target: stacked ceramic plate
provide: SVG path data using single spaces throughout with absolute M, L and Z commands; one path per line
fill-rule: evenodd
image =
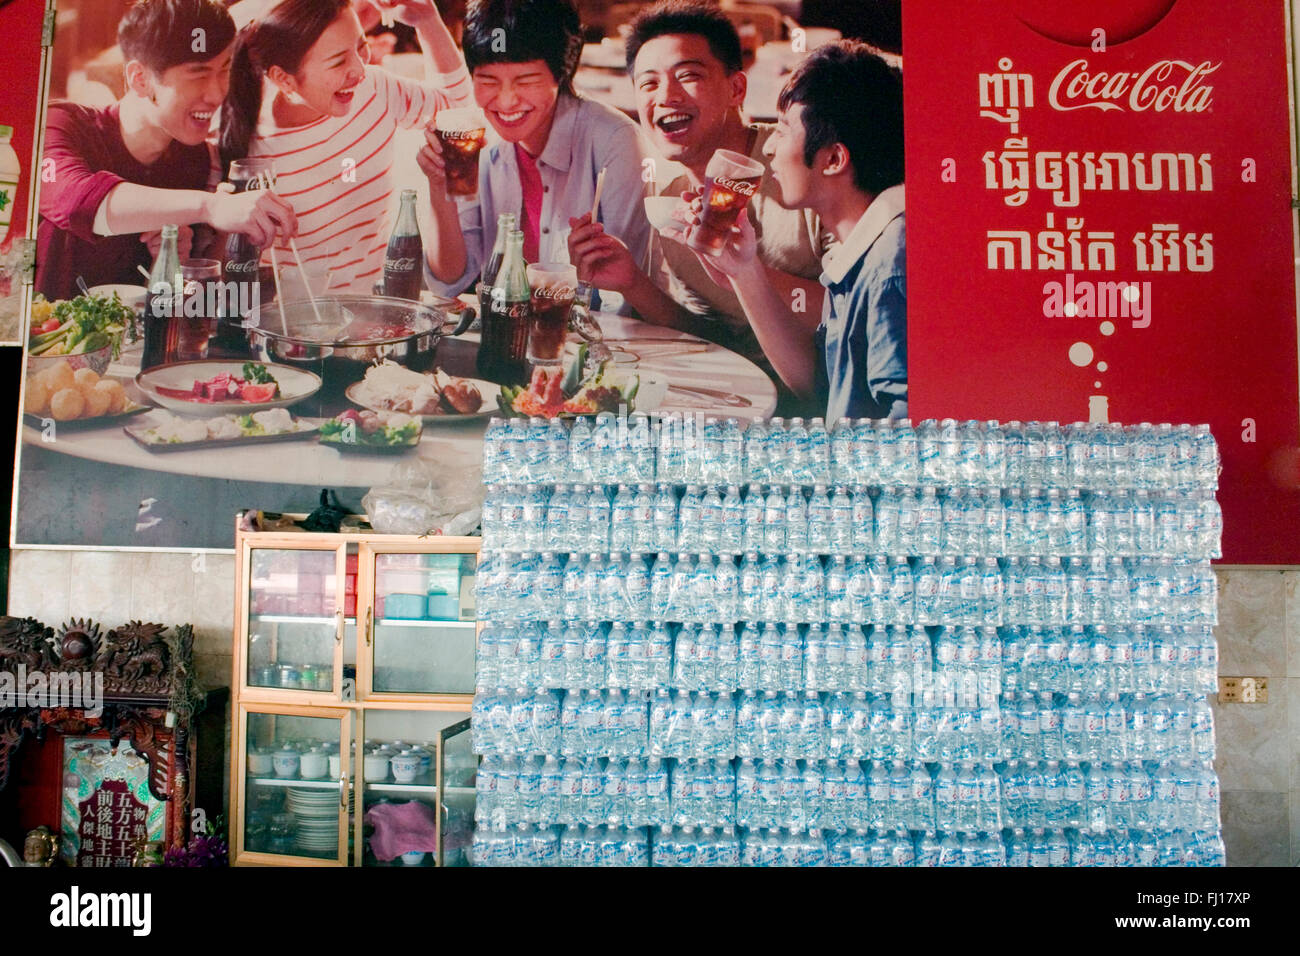
M 338 851 L 339 797 L 336 790 L 297 788 L 287 789 L 286 802 L 287 809 L 294 814 L 296 822 L 296 842 L 298 849 L 314 855 L 336 855 Z

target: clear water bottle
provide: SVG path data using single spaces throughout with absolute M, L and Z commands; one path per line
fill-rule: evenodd
M 727 487 L 725 497 L 720 502 L 720 523 L 717 549 L 720 554 L 740 554 L 745 547 L 746 506 L 741 496 L 739 486 L 734 484 Z
M 919 474 L 922 481 L 931 484 L 944 484 L 939 425 L 935 419 L 925 419 L 916 428 Z
M 790 488 L 786 500 L 785 521 L 786 547 L 789 551 L 797 553 L 807 553 L 809 549 L 809 523 L 808 506 L 801 486 L 795 485 Z
M 928 486 L 923 488 L 920 498 L 915 503 L 915 524 L 913 546 L 909 552 L 921 555 L 936 555 L 940 553 L 942 518 L 942 510 L 934 487 Z M 900 512 L 900 527 L 902 522 Z
M 676 539 L 678 551 L 698 551 L 703 543 L 703 496 L 700 486 L 691 484 L 686 487 L 678 508 L 678 522 Z
M 875 550 L 878 543 L 873 503 L 866 487 L 861 485 L 853 486 L 851 501 L 852 551 L 859 553 L 869 553 Z
M 831 437 L 823 418 L 815 417 L 809 421 L 807 432 L 808 462 L 807 470 L 808 476 L 805 483 L 826 483 L 831 481 Z
M 812 482 L 812 452 L 809 432 L 804 420 L 798 416 L 790 419 L 787 431 L 786 483 L 807 484 Z
M 764 549 L 769 555 L 778 554 L 786 549 L 786 496 L 781 486 L 773 485 L 768 488 L 764 503 L 764 515 L 763 519 L 764 535 Z
M 781 484 L 790 484 L 790 442 L 784 418 L 774 417 L 768 420 L 767 429 L 766 454 L 769 481 Z
M 678 508 L 676 495 L 670 484 L 659 484 L 656 490 L 652 505 L 652 518 L 654 547 L 661 552 L 676 547 L 678 519 L 677 512 Z
M 772 480 L 768 452 L 768 427 L 762 420 L 753 420 L 743 433 L 743 448 L 745 481 L 753 483 L 765 483 Z
M 899 482 L 907 484 L 916 484 L 922 481 L 922 470 L 918 434 L 910 419 L 904 418 L 881 423 L 880 440 L 882 448 L 886 442 L 896 445 L 893 470 Z
M 807 503 L 807 546 L 810 552 L 816 554 L 830 554 L 836 551 L 834 544 L 835 534 L 832 504 L 825 485 L 819 483 L 814 485 L 812 494 Z M 851 528 L 846 528 L 847 534 L 841 535 L 841 540 L 846 539 L 851 546 Z M 851 518 L 851 502 L 846 500 L 844 504 L 848 505 L 848 514 L 844 516 Z
M 632 551 L 634 543 L 635 511 L 635 494 L 629 485 L 620 485 L 610 506 L 609 548 L 614 551 Z M 598 515 L 600 509 L 596 509 Z
M 714 553 L 721 552 L 722 532 L 722 498 L 717 488 L 710 486 L 705 491 L 701 499 L 699 516 L 700 524 L 700 543 L 704 549 Z
M 639 413 L 631 416 L 624 445 L 626 477 L 638 483 L 651 482 L 655 479 L 655 442 L 652 425 L 648 416 Z
M 830 472 L 830 481 L 839 482 L 850 480 L 855 468 L 854 453 L 854 423 L 846 417 L 836 422 L 830 433 L 829 440 Z

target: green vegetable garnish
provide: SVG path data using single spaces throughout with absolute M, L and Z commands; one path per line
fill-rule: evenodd
M 53 308 L 52 315 L 60 321 L 59 327 L 53 331 L 30 337 L 29 354 L 36 355 L 82 354 L 111 346 L 113 358 L 118 358 L 122 334 L 134 319 L 132 311 L 123 304 L 117 294 L 110 296 L 82 295 L 70 300 L 58 302 Z
M 251 362 L 243 364 L 242 371 L 242 376 L 245 382 L 253 384 L 278 384 L 265 365 Z

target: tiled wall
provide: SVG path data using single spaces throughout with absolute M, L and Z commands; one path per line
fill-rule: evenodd
M 204 687 L 230 686 L 235 589 L 235 557 L 227 554 L 202 554 L 19 550 L 10 557 L 9 615 L 34 617 L 55 628 L 71 617 L 91 617 L 106 629 L 131 620 L 171 624 L 191 623 L 195 629 L 196 672 Z
M 1221 783 L 1226 846 L 1230 865 L 1300 866 L 1300 571 L 1226 570 L 1219 573 L 1220 592 L 1218 637 L 1221 676 L 1268 676 L 1268 703 L 1214 705 L 1218 743 L 1216 767 Z
M 1215 706 L 1225 837 L 1230 865 L 1300 866 L 1300 571 L 1228 570 L 1220 572 L 1220 674 L 1227 676 L 1268 676 L 1270 697 L 1267 704 Z M 142 553 L 19 551 L 12 554 L 9 603 L 11 615 L 31 615 L 54 627 L 72 615 L 93 617 L 106 627 L 132 619 L 194 625 L 198 675 L 207 687 L 229 685 L 234 597 L 234 556 Z

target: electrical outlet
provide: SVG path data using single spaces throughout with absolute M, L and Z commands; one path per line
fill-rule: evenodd
M 1219 677 L 1219 703 L 1223 704 L 1232 703 L 1268 703 L 1268 677 Z

